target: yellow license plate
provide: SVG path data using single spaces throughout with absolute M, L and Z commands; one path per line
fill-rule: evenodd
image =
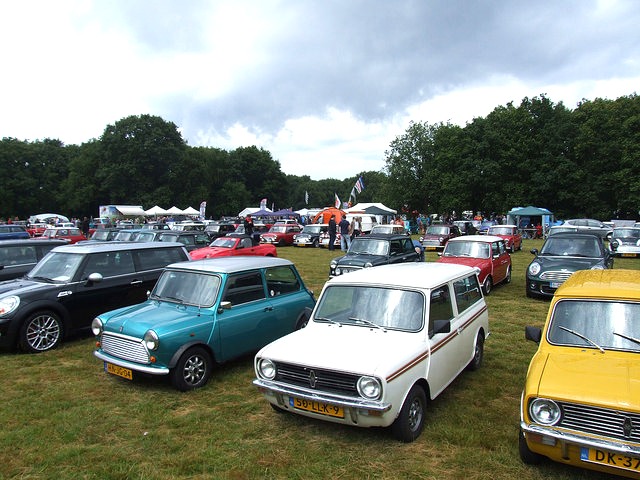
M 624 257 L 636 257 L 636 254 L 630 253 L 622 253 L 621 256 Z
M 133 378 L 132 374 L 132 370 L 125 368 L 106 362 L 105 363 L 105 371 L 111 374 L 130 380 Z
M 427 246 L 426 248 L 425 246 L 425 250 L 429 251 L 433 251 L 436 250 L 436 247 L 431 246 Z
M 636 472 L 640 472 L 640 458 L 619 454 L 597 449 L 591 449 L 583 447 L 581 449 L 581 460 L 588 462 L 619 468 Z
M 320 402 L 312 401 L 293 397 L 289 397 L 289 405 L 295 408 L 320 414 L 340 418 L 344 418 L 344 409 L 341 407 Z

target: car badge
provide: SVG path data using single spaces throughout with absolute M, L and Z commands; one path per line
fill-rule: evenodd
M 623 432 L 625 437 L 629 438 L 631 435 L 633 428 L 633 423 L 631 419 L 632 418 L 627 417 L 624 419 L 623 426 Z
M 123 328 L 122 324 L 119 328 L 119 333 L 122 333 L 123 329 Z
M 317 378 L 315 373 L 312 369 L 309 374 L 309 383 L 311 388 L 316 388 Z

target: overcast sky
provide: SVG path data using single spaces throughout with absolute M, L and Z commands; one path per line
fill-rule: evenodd
M 0 41 L 2 72 L 0 79 L 0 136 L 32 141 L 50 138 L 76 145 L 101 136 L 106 126 L 130 115 L 152 114 L 175 123 L 189 145 L 227 149 L 255 145 L 271 152 L 286 174 L 309 175 L 312 179 L 345 178 L 366 170 L 382 170 L 389 143 L 407 129 L 410 121 L 449 122 L 464 125 L 502 105 L 543 94 L 573 110 L 581 99 L 614 98 L 637 93 L 640 85 L 640 2 L 633 0 L 518 1 L 396 0 L 101 0 L 24 0 L 0 2 Z

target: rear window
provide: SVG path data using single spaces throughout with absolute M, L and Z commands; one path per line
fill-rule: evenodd
M 18 265 L 36 263 L 37 259 L 35 246 L 9 246 L 0 248 L 0 265 Z
M 185 256 L 182 248 L 157 248 L 151 249 L 136 250 L 135 253 L 137 269 L 140 271 L 162 268 L 170 264 L 188 260 L 189 258 Z

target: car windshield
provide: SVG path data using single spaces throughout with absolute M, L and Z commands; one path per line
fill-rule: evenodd
M 372 232 L 370 233 L 383 234 L 390 234 L 394 233 L 394 229 L 393 226 L 385 226 L 377 225 L 372 227 Z
M 156 235 L 152 232 L 140 232 L 135 236 L 135 240 L 139 242 L 144 242 L 153 241 Z
M 640 229 L 628 228 L 630 229 L 617 229 L 613 230 L 613 238 L 640 238 Z
M 424 316 L 424 298 L 421 292 L 379 287 L 355 286 L 330 286 L 324 291 L 315 315 L 314 321 L 359 325 L 367 327 L 376 327 L 401 330 L 416 331 L 422 329 Z
M 368 239 L 364 237 L 356 237 L 352 242 L 348 252 L 350 254 L 360 254 L 383 255 L 389 255 L 389 242 L 381 239 Z
M 514 235 L 513 228 L 509 227 L 490 227 L 488 231 L 489 235 Z
M 320 233 L 320 226 L 316 225 L 308 225 L 304 227 L 301 233 L 317 234 Z
M 218 294 L 220 284 L 220 280 L 219 276 L 195 272 L 169 270 L 165 270 L 158 280 L 155 287 L 150 295 L 150 299 L 206 307 L 212 306 Z
M 449 233 L 449 227 L 441 226 L 429 226 L 426 231 L 426 234 L 431 235 L 448 235 Z
M 449 241 L 445 247 L 443 254 L 444 257 L 466 257 L 487 259 L 490 258 L 491 250 L 489 244 L 485 242 L 463 241 Z
M 269 232 L 274 233 L 285 233 L 286 231 L 286 226 L 284 225 L 280 226 L 280 225 L 276 226 L 272 226 Z
M 216 239 L 208 246 L 212 247 L 229 248 L 233 248 L 236 243 L 237 240 L 235 238 L 227 237 L 220 237 Z
M 585 347 L 631 351 L 640 353 L 640 303 L 612 301 L 562 300 L 556 304 L 549 327 L 548 341 L 554 344 L 576 346 L 581 348 Z
M 601 257 L 601 252 L 596 237 L 585 236 L 584 238 L 578 238 L 574 237 L 568 238 L 548 238 L 545 242 L 540 253 L 541 255 L 556 256 L 594 257 Z
M 73 279 L 81 263 L 85 256 L 81 254 L 56 252 L 50 252 L 28 273 L 27 277 L 31 278 L 53 282 L 68 282 Z
M 92 236 L 91 238 L 94 240 L 108 240 L 110 236 L 110 232 L 109 231 L 101 230 L 96 230 Z

